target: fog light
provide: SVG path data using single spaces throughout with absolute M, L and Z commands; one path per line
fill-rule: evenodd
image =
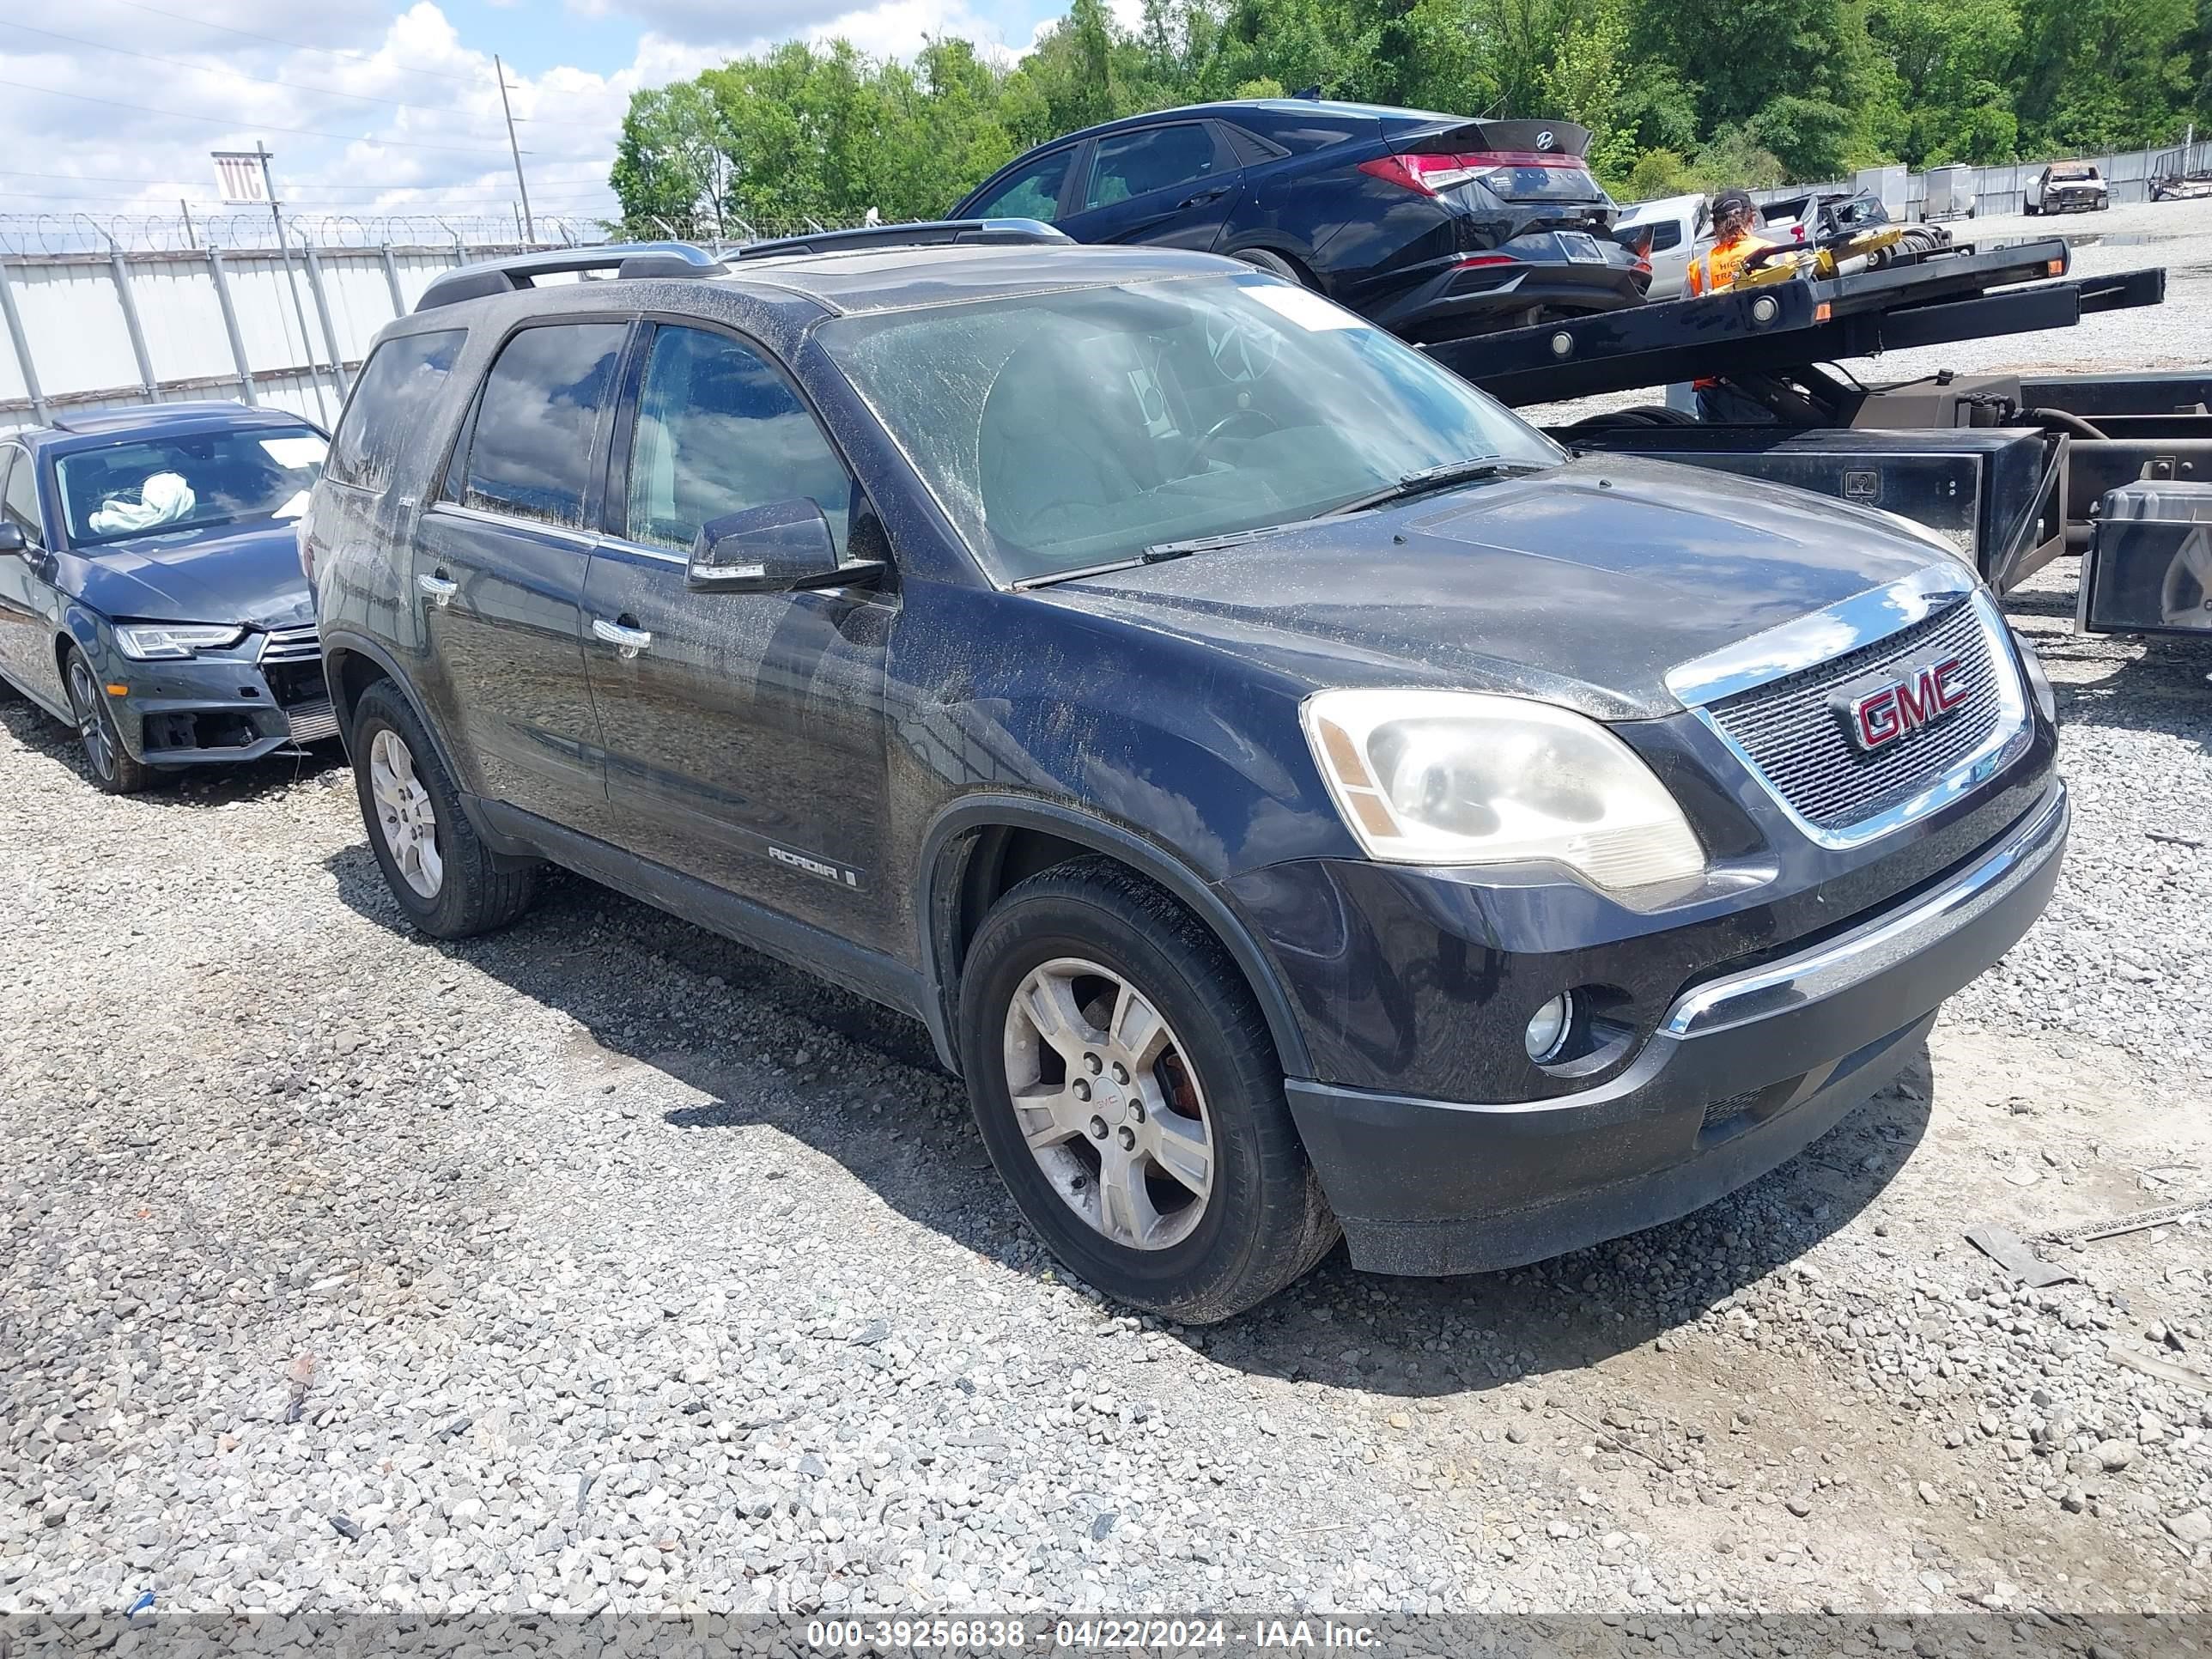
M 1565 1044 L 1572 1023 L 1572 1004 L 1571 993 L 1559 994 L 1542 1006 L 1531 1018 L 1524 1031 L 1524 1048 L 1530 1060 L 1540 1065 L 1554 1059 Z

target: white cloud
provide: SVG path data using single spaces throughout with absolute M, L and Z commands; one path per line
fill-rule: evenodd
M 209 151 L 269 143 L 286 209 L 302 216 L 428 214 L 508 218 L 516 191 L 490 54 L 465 44 L 434 0 L 419 0 L 397 14 L 368 0 L 336 0 L 316 11 L 277 0 L 238 0 L 222 11 L 234 29 L 266 31 L 328 48 L 305 52 L 134 11 L 127 29 L 112 6 L 91 7 L 82 20 L 54 5 L 21 19 L 32 27 L 146 54 L 141 57 L 0 29 L 0 80 L 45 90 L 0 89 L 0 244 L 35 249 L 40 237 L 18 216 L 177 216 L 186 199 L 203 233 L 210 212 L 220 213 Z M 541 218 L 571 218 L 584 234 L 614 206 L 605 183 L 621 118 L 634 89 L 691 75 L 727 53 L 647 33 L 638 40 L 630 63 L 610 72 L 564 65 L 531 77 L 507 71 L 533 207 Z
M 218 205 L 209 150 L 269 143 L 287 211 L 302 216 L 471 216 L 510 222 L 516 192 L 490 53 L 465 42 L 435 0 L 415 0 L 395 12 L 392 0 L 230 0 L 210 10 L 232 33 L 189 20 L 179 0 L 159 0 L 174 18 L 101 0 L 37 0 L 15 21 L 143 57 L 0 27 L 0 80 L 68 96 L 0 87 L 0 251 L 85 240 L 54 227 L 68 214 L 177 222 L 179 199 L 188 201 L 201 234 L 211 213 L 259 214 Z M 909 55 L 933 35 L 960 34 L 1008 63 L 1018 53 L 966 0 L 567 0 L 573 6 L 614 7 L 642 24 L 628 63 L 612 70 L 565 65 L 526 76 L 507 69 L 532 206 L 540 220 L 568 220 L 585 236 L 615 207 L 605 181 L 629 95 L 789 38 L 845 39 L 871 55 Z M 265 33 L 319 51 L 248 38 Z M 52 228 L 43 233 L 22 216 L 43 215 Z

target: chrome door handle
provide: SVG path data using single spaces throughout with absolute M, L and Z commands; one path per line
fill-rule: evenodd
M 417 578 L 418 586 L 422 591 L 431 598 L 435 604 L 442 607 L 447 605 L 458 590 L 458 584 L 453 580 L 441 576 L 421 573 Z
M 591 625 L 595 637 L 616 647 L 619 656 L 625 659 L 634 659 L 651 646 L 653 636 L 647 630 L 623 626 L 618 623 L 595 618 Z

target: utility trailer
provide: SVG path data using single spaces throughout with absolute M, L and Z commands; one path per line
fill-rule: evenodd
M 1552 432 L 1577 447 L 1673 460 L 1797 485 L 1910 518 L 1944 536 L 2002 592 L 2063 554 L 2082 555 L 2077 625 L 2088 631 L 2212 635 L 2212 366 L 2203 373 L 2100 375 L 1938 374 L 1896 384 L 1865 384 L 1832 367 L 1846 358 L 2073 325 L 2087 314 L 2162 303 L 2163 269 L 2074 278 L 2066 242 L 2050 239 L 1981 252 L 1969 246 L 1903 258 L 1881 270 L 1740 289 L 1428 346 L 1430 355 L 1511 405 L 1551 403 L 1701 379 L 1722 380 L 1773 416 L 1765 424 L 1711 425 L 1659 405 L 1612 410 Z

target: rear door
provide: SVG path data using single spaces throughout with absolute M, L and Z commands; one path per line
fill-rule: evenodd
M 1131 242 L 1205 250 L 1212 249 L 1243 188 L 1243 173 L 1237 154 L 1216 122 L 1184 119 L 1120 131 L 1098 137 L 1059 225 L 1070 235 L 1086 243 Z
M 687 586 L 687 554 L 702 525 L 739 510 L 805 498 L 822 509 L 842 555 L 867 507 L 852 474 L 796 387 L 765 348 L 736 333 L 696 325 L 660 324 L 645 342 L 619 422 L 602 537 L 589 564 L 585 648 L 606 760 L 617 845 L 856 943 L 891 945 L 880 895 L 887 769 L 884 703 L 886 644 L 897 609 L 895 592 L 857 587 L 788 593 L 700 592 Z
M 604 839 L 608 812 L 597 724 L 584 669 L 582 605 L 614 391 L 629 323 L 599 319 L 527 325 L 500 349 L 458 442 L 438 499 L 421 518 L 414 549 L 415 590 L 447 730 L 456 736 L 486 796 Z

